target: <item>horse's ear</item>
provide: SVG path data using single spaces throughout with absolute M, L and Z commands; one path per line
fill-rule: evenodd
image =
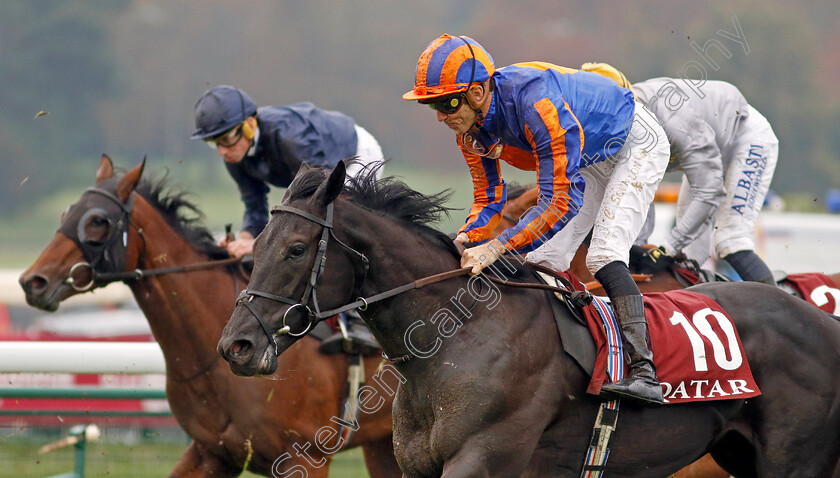
M 136 167 L 128 172 L 120 181 L 117 187 L 116 192 L 117 197 L 124 202 L 128 201 L 129 196 L 135 189 L 141 177 L 146 161 L 146 157 L 144 157 L 141 163 Z
M 301 163 L 297 172 L 297 174 L 299 174 L 313 168 L 306 162 L 301 162 Z
M 346 167 L 343 161 L 339 161 L 330 174 L 326 181 L 319 186 L 314 195 L 323 206 L 331 203 L 336 199 L 343 189 L 346 176 Z
M 96 184 L 113 177 L 113 164 L 109 156 L 103 154 L 100 162 L 97 169 L 96 176 Z

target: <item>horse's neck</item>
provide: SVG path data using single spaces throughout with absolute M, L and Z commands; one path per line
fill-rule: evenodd
M 352 237 L 353 246 L 363 252 L 370 260 L 370 268 L 361 291 L 362 296 L 369 297 L 415 281 L 419 279 L 460 268 L 459 261 L 448 251 L 422 237 L 416 239 L 417 232 L 393 220 L 358 209 L 349 214 L 349 222 L 336 227 L 338 234 L 349 233 Z M 404 354 L 406 350 L 404 333 L 416 320 L 431 318 L 439 308 L 450 305 L 449 299 L 466 285 L 465 276 L 447 280 L 430 286 L 400 294 L 381 303 L 372 305 L 367 313 L 361 313 L 376 335 L 387 354 Z M 416 336 L 421 343 L 434 341 L 437 333 L 417 329 Z M 417 299 L 418 294 L 425 297 L 421 304 Z
M 165 274 L 128 283 L 138 304 L 143 311 L 164 354 L 168 371 L 180 370 L 182 376 L 188 376 L 204 367 L 215 357 L 215 347 L 224 325 L 232 311 L 236 293 L 234 280 L 223 266 L 194 272 Z M 156 210 L 144 201 L 136 201 L 133 221 L 143 232 L 145 249 L 140 252 L 144 268 L 151 269 L 163 268 L 209 261 L 207 257 L 194 249 L 183 237 L 169 226 Z

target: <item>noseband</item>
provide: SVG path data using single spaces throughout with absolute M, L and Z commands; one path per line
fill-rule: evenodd
M 334 204 L 330 203 L 327 207 L 325 220 L 302 210 L 288 206 L 276 206 L 271 209 L 271 214 L 285 212 L 297 215 L 323 227 L 320 239 L 318 243 L 318 249 L 306 287 L 300 299 L 296 300 L 270 293 L 246 289 L 242 290 L 235 305 L 244 305 L 256 319 L 269 340 L 274 347 L 275 355 L 279 354 L 279 348 L 275 339 L 275 335 L 289 335 L 293 337 L 301 337 L 308 333 L 319 321 L 332 316 L 338 313 L 364 305 L 364 309 L 367 305 L 367 301 L 363 297 L 351 304 L 331 310 L 321 311 L 317 297 L 317 286 L 325 267 L 327 246 L 330 238 L 334 239 L 337 243 L 360 259 L 363 265 L 363 276 L 360 284 L 353 292 L 360 291 L 366 279 L 369 267 L 369 261 L 365 255 L 349 246 L 336 237 L 333 231 L 333 220 Z M 252 303 L 255 297 L 260 297 L 290 305 L 284 313 L 280 329 L 272 335 L 261 314 L 253 307 Z M 306 316 L 308 321 L 306 327 L 301 332 L 293 332 L 286 322 L 290 311 L 300 309 Z M 312 308 L 308 306 L 311 296 Z

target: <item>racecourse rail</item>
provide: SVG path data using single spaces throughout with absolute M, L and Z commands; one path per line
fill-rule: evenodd
M 72 342 L 9 341 L 0 343 L 0 373 L 39 373 L 100 374 L 163 374 L 166 370 L 163 355 L 158 344 L 153 342 Z M 110 388 L 95 386 L 55 387 L 30 387 L 0 386 L 0 399 L 19 398 L 116 399 L 137 400 L 166 399 L 165 390 L 145 388 Z M 57 413 L 63 415 L 170 416 L 171 411 L 115 412 L 83 411 L 62 411 Z M 0 415 L 25 415 L 32 416 L 57 414 L 54 410 L 0 410 Z

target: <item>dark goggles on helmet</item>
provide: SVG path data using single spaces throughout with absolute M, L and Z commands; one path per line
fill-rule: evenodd
M 229 131 L 217 136 L 205 140 L 206 144 L 212 149 L 216 149 L 220 146 L 228 148 L 232 147 L 240 141 L 243 135 L 242 130 L 244 124 L 240 124 Z
M 466 101 L 466 93 L 461 92 L 455 95 L 448 96 L 444 98 L 435 100 L 436 101 L 422 102 L 427 105 L 432 109 L 448 115 L 457 112 Z

